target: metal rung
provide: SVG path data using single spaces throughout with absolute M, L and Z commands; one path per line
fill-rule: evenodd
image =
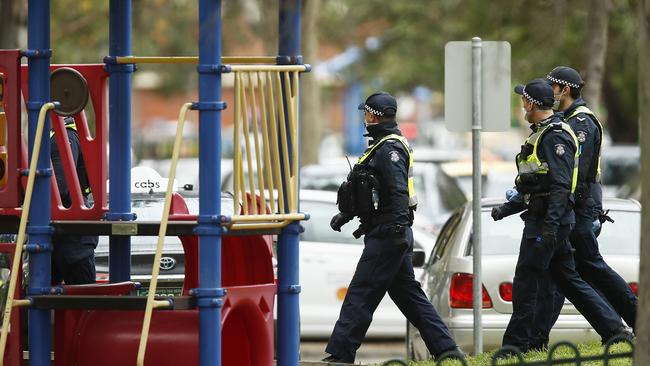
M 135 236 L 157 236 L 158 234 L 160 223 L 152 221 L 139 221 L 135 222 L 115 221 L 99 221 L 82 220 L 78 221 L 51 221 L 56 234 L 95 235 L 112 235 Z M 194 229 L 198 226 L 196 221 L 169 221 L 165 235 L 170 236 L 185 236 L 194 235 Z M 16 233 L 18 229 L 19 221 L 4 217 L 0 222 L 0 232 L 5 233 Z M 224 236 L 262 235 L 274 235 L 279 233 L 279 231 L 271 228 L 252 231 L 240 232 L 229 232 L 224 234 Z
M 147 297 L 143 296 L 101 296 L 79 295 L 72 296 L 64 295 L 45 295 L 41 296 L 31 296 L 32 302 L 31 308 L 62 310 L 68 309 L 75 310 L 121 310 L 126 311 L 141 310 L 145 310 L 147 301 Z M 181 296 L 179 297 L 155 297 L 156 302 L 154 307 L 161 310 L 188 310 L 196 308 L 195 298 L 190 296 Z
M 30 352 L 28 351 L 23 351 L 23 360 L 29 360 L 30 358 Z M 55 354 L 54 352 L 50 352 L 51 356 L 51 361 L 54 361 L 55 359 Z

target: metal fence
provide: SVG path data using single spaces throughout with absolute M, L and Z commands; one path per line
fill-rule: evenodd
M 586 365 L 587 362 L 598 362 L 598 365 L 608 366 L 614 364 L 610 363 L 615 360 L 629 360 L 632 365 L 634 349 L 634 345 L 630 340 L 623 338 L 614 338 L 604 345 L 604 350 L 603 354 L 597 355 L 581 355 L 579 349 L 575 344 L 568 342 L 560 342 L 554 345 L 549 348 L 546 360 L 541 360 L 527 361 L 522 353 L 514 347 L 507 346 L 500 349 L 493 354 L 490 360 L 490 365 L 495 366 L 543 366 L 566 365 Z M 460 355 L 457 351 L 452 351 L 444 354 L 435 361 L 436 366 L 469 366 L 473 364 Z M 628 351 L 612 353 L 612 345 L 624 343 L 630 347 Z M 382 366 L 408 366 L 408 362 L 400 360 L 391 360 L 383 363 Z M 570 349 L 573 356 L 567 357 L 556 356 L 556 352 L 560 349 L 566 349 Z

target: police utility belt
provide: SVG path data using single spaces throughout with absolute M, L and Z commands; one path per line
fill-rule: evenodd
M 390 213 L 383 214 L 379 211 L 381 184 L 374 172 L 367 164 L 371 159 L 374 154 L 382 144 L 389 140 L 397 140 L 401 142 L 409 153 L 409 168 L 408 177 L 409 199 L 409 206 L 413 211 L 417 203 L 417 199 L 413 186 L 413 160 L 410 147 L 404 137 L 396 134 L 391 134 L 383 138 L 373 145 L 360 157 L 359 161 L 348 175 L 347 180 L 341 184 L 338 190 L 337 201 L 338 207 L 340 212 L 353 216 L 368 216 L 379 213 L 380 214 L 372 217 L 372 224 L 374 225 L 389 221 L 391 217 Z

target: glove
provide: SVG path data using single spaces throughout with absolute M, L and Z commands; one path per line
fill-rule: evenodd
M 502 208 L 499 206 L 492 208 L 491 215 L 494 221 L 498 221 L 504 218 L 505 216 L 505 215 Z
M 602 224 L 606 221 L 613 223 L 615 222 L 608 214 L 610 210 L 609 209 L 605 211 L 600 213 L 598 216 L 598 221 Z
M 592 222 L 592 230 L 594 233 L 598 233 L 600 231 L 602 224 L 599 219 L 597 219 Z
M 541 237 L 542 244 L 551 246 L 553 248 L 557 245 L 557 240 L 556 233 L 552 231 L 543 231 Z
M 507 201 L 514 202 L 522 202 L 523 200 L 523 196 L 519 193 L 517 189 L 513 188 L 507 190 L 505 194 L 506 196 Z
M 331 220 L 330 225 L 333 230 L 336 231 L 340 232 L 341 231 L 341 227 L 350 221 L 350 220 L 354 217 L 343 213 L 339 213 L 334 216 Z

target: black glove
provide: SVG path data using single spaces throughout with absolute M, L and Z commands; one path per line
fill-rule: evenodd
M 557 241 L 556 232 L 552 231 L 543 231 L 541 236 L 543 245 L 548 245 L 553 248 L 555 248 L 557 243 Z
M 504 212 L 503 213 L 503 209 L 501 206 L 497 206 L 492 208 L 491 215 L 494 221 L 498 221 L 502 219 L 506 216 Z
M 609 209 L 603 212 L 602 212 L 598 215 L 598 219 L 602 225 L 605 221 L 612 223 L 616 222 L 608 215 L 608 214 L 610 210 Z
M 350 220 L 354 217 L 347 214 L 341 213 L 337 213 L 331 220 L 330 225 L 333 230 L 336 231 L 340 232 L 341 231 L 341 227 L 350 221 Z

